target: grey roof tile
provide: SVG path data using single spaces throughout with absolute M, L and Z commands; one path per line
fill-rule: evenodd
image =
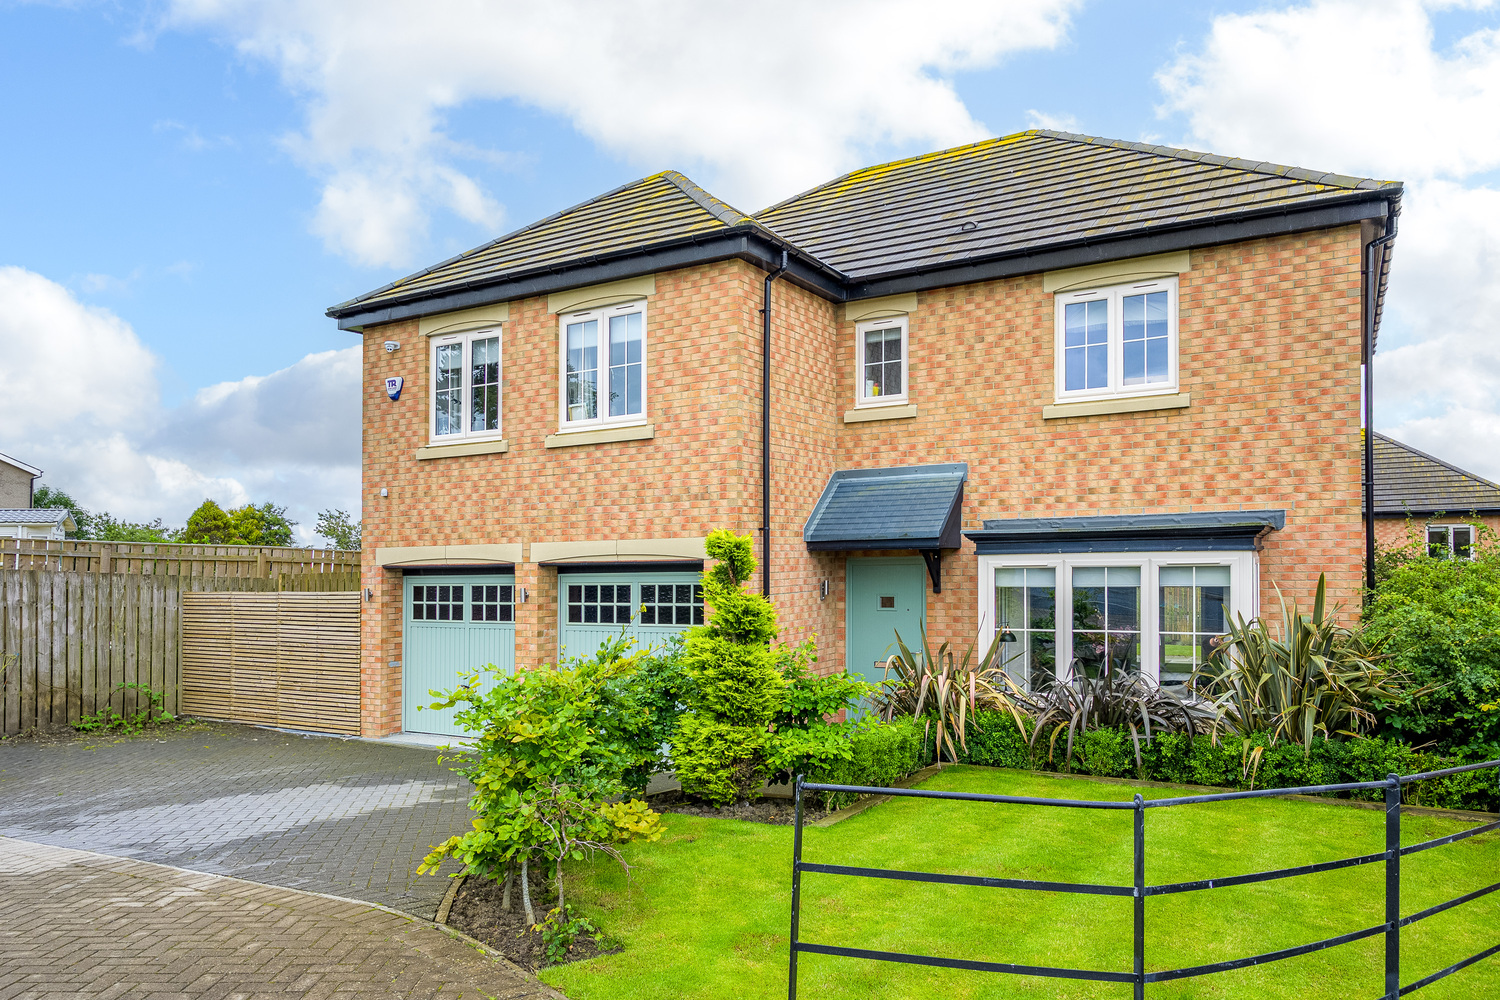
M 0 509 L 0 523 L 55 524 L 62 523 L 70 518 L 70 514 L 66 509 L 56 508 L 21 508 L 19 509 Z
M 1401 184 L 1160 146 L 1043 130 L 1034 130 L 856 171 L 755 214 L 757 220 L 855 280 L 1025 251 L 1046 245 L 1208 220 L 1250 211 L 1315 206 L 1378 189 L 1400 193 Z
M 926 548 L 957 547 L 959 540 L 957 519 L 968 468 L 964 463 L 875 469 L 844 470 L 833 473 L 804 528 L 804 541 L 812 548 Z
M 1373 437 L 1375 510 L 1376 515 L 1432 514 L 1439 513 L 1462 516 L 1474 511 L 1500 511 L 1500 485 L 1464 470 L 1377 432 Z

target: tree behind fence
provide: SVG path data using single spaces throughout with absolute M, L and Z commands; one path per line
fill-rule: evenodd
M 196 574 L 191 561 L 180 559 L 143 560 L 158 553 L 134 553 L 134 563 L 112 552 L 109 571 L 99 572 L 100 550 L 76 557 L 96 560 L 85 569 L 27 568 L 27 557 L 8 539 L 0 554 L 6 558 L 0 577 L 0 736 L 65 727 L 108 706 L 125 715 L 145 705 L 145 694 L 122 685 L 140 684 L 163 694 L 165 710 L 177 714 L 181 705 L 181 596 L 184 591 L 352 591 L 358 589 L 357 553 L 341 553 L 339 562 L 324 562 L 318 570 L 304 561 L 301 572 L 266 575 L 238 575 L 245 566 L 276 567 L 272 560 L 257 561 L 252 547 L 153 546 L 175 555 L 204 556 L 181 549 L 218 548 L 219 566 L 232 571 L 217 575 L 208 560 L 198 558 Z M 172 568 L 189 572 L 163 572 L 163 563 Z M 23 568 L 11 568 L 11 560 L 19 558 Z M 224 550 L 252 549 L 247 560 L 244 553 Z

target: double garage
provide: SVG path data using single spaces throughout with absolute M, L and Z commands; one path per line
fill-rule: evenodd
M 405 570 L 403 594 L 403 730 L 445 736 L 465 734 L 454 720 L 454 709 L 432 710 L 429 691 L 455 688 L 461 674 L 491 663 L 509 673 L 515 668 L 516 604 L 532 597 L 517 587 L 514 572 L 483 568 L 470 571 L 445 567 Z M 690 565 L 668 569 L 640 568 L 558 567 L 557 610 L 558 657 L 587 656 L 606 640 L 625 633 L 642 646 L 658 645 L 704 620 L 701 570 Z

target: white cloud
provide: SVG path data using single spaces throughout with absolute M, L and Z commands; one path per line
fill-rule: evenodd
M 411 264 L 431 212 L 439 208 L 494 230 L 500 209 L 486 192 L 447 161 L 461 146 L 445 135 L 445 113 L 471 101 L 511 100 L 563 116 L 583 134 L 646 172 L 667 167 L 706 172 L 698 178 L 739 208 L 754 209 L 859 165 L 869 149 L 915 144 L 928 148 L 971 141 L 989 134 L 958 98 L 946 75 L 991 65 L 1009 52 L 1057 45 L 1079 0 L 1031 0 L 1003 4 L 974 0 L 944 4 L 940 16 L 920 0 L 844 0 L 822 3 L 703 4 L 680 0 L 501 2 L 469 0 L 416 4 L 398 0 L 175 0 L 167 25 L 221 31 L 249 58 L 269 62 L 307 103 L 307 127 L 290 145 L 326 185 L 313 227 L 331 248 L 371 265 Z
M 1067 132 L 1081 132 L 1081 127 L 1079 121 L 1075 116 L 1068 114 L 1049 113 L 1034 109 L 1029 109 L 1026 113 L 1030 127 Z
M 1500 163 L 1500 31 L 1488 3 L 1422 3 L 1415 0 L 1325 0 L 1217 18 L 1202 45 L 1183 54 L 1157 76 L 1166 99 L 1160 112 L 1185 116 L 1189 131 L 1184 143 L 1221 153 L 1407 182 L 1376 372 L 1376 427 L 1455 463 L 1495 478 L 1500 466 L 1500 348 L 1495 317 L 1500 314 L 1500 193 L 1483 177 Z M 1470 7 L 1471 28 L 1444 50 L 1436 48 L 1431 14 L 1440 7 Z
M 0 267 L 0 429 L 0 450 L 46 471 L 42 481 L 71 493 L 84 506 L 131 520 L 163 519 L 178 524 L 206 497 L 230 505 L 270 500 L 288 507 L 303 543 L 314 541 L 311 527 L 318 510 L 333 506 L 359 511 L 359 347 L 314 354 L 281 371 L 205 388 L 178 408 L 163 407 L 156 378 L 160 363 L 128 324 L 108 310 L 83 305 L 64 287 L 22 267 Z

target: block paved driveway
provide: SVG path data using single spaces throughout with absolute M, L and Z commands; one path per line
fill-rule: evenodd
M 417 876 L 414 869 L 432 845 L 470 828 L 469 784 L 437 761 L 436 750 L 334 738 L 303 736 L 228 724 L 210 724 L 194 729 L 136 736 L 45 741 L 0 740 L 0 836 L 136 859 L 378 903 L 432 920 L 448 887 L 448 879 L 432 875 Z
M 154 1000 L 247 1000 L 399 997 L 462 1000 L 562 997 L 514 967 L 427 924 L 371 906 L 223 877 L 182 872 L 153 864 L 0 838 L 0 998 L 7 1000 L 138 997 Z

